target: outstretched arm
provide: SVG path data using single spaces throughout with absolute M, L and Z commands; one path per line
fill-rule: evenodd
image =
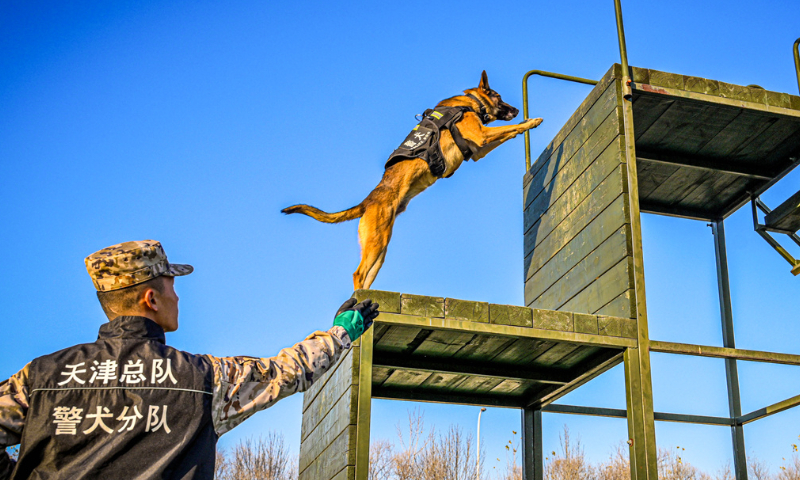
M 29 365 L 26 365 L 22 370 L 7 380 L 0 383 L 0 479 L 10 478 L 14 465 L 5 451 L 5 447 L 19 444 L 29 404 L 27 381 Z
M 351 342 L 367 329 L 378 314 L 377 305 L 367 301 L 357 304 L 351 299 L 343 305 L 337 314 L 332 328 L 326 332 L 317 331 L 292 347 L 283 349 L 276 356 L 268 358 L 242 357 L 220 357 L 206 356 L 214 368 L 214 389 L 212 401 L 212 414 L 215 430 L 218 435 L 226 433 L 257 412 L 271 406 L 279 400 L 294 393 L 305 391 L 335 364 L 343 351 L 351 346 Z

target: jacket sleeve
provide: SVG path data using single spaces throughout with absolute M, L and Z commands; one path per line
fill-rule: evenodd
M 212 402 L 212 413 L 215 431 L 219 435 L 226 433 L 258 411 L 269 407 L 279 400 L 294 393 L 305 391 L 337 361 L 343 350 L 350 348 L 351 342 L 347 332 L 341 326 L 336 326 L 325 332 L 317 331 L 292 347 L 283 349 L 276 356 L 269 358 L 243 357 L 221 357 L 206 356 L 213 366 L 214 376 L 214 388 Z
M 30 363 L 19 372 L 7 380 L 0 382 L 0 479 L 9 478 L 14 462 L 10 460 L 5 450 L 7 446 L 19 444 L 29 404 L 28 389 L 28 374 Z

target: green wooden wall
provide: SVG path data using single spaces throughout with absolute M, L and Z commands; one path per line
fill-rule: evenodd
M 299 462 L 299 480 L 338 480 L 353 479 L 355 470 L 357 407 L 359 380 L 359 362 L 360 348 L 355 344 L 337 363 L 335 367 L 304 393 Z
M 624 148 L 621 85 L 617 79 L 619 66 L 614 66 L 601 80 L 524 176 L 524 246 L 525 302 L 528 307 L 631 318 L 636 318 L 636 306 L 633 284 L 632 238 Z

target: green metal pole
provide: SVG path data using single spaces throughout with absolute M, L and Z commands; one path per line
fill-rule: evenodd
M 527 89 L 528 78 L 532 75 L 537 75 L 585 84 L 596 85 L 598 82 L 594 80 L 538 70 L 531 70 L 525 74 L 522 81 L 523 95 L 523 113 L 524 119 L 529 119 L 528 96 L 528 87 Z M 526 172 L 530 170 L 531 166 L 530 141 L 530 136 L 529 131 L 525 131 L 524 134 L 525 149 L 526 155 Z
M 623 89 L 623 96 L 628 99 L 632 97 L 632 93 L 630 73 L 628 64 L 627 51 L 624 30 L 621 6 L 620 0 L 615 0 L 615 11 L 620 53 L 621 58 Z
M 798 83 L 798 88 L 800 92 L 800 53 L 798 50 L 800 46 L 800 37 L 794 43 L 793 47 L 795 67 L 796 67 L 796 72 Z

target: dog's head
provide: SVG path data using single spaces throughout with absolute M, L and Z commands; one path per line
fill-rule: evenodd
M 509 121 L 516 117 L 520 113 L 518 109 L 502 101 L 500 94 L 490 88 L 488 81 L 488 76 L 484 70 L 478 87 L 466 90 L 463 92 L 474 97 L 480 102 L 485 110 L 485 114 L 482 119 L 483 123 L 488 123 L 495 120 L 502 120 Z

